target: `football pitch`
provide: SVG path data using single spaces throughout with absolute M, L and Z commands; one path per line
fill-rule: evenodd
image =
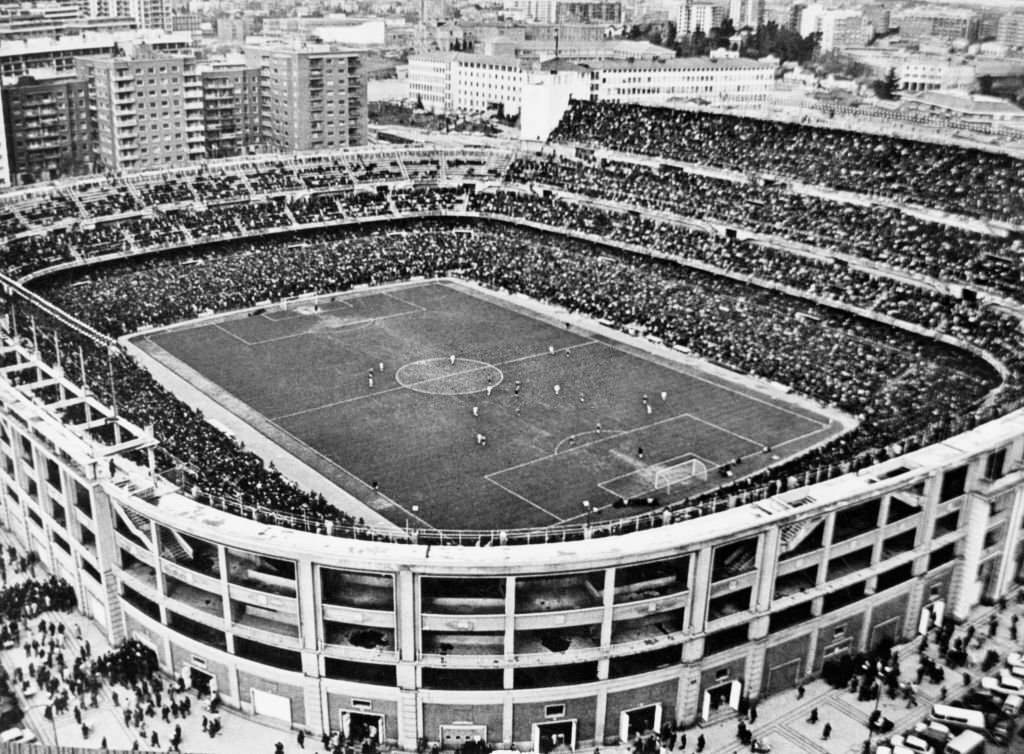
M 410 523 L 439 528 L 507 529 L 613 518 L 637 512 L 638 501 L 654 498 L 660 505 L 723 483 L 722 467 L 743 458 L 732 470 L 740 476 L 818 444 L 843 430 L 825 414 L 646 348 L 644 342 L 619 342 L 567 315 L 563 320 L 454 281 L 432 281 L 356 291 L 172 328 L 136 338 L 136 345 L 257 431 L 399 526 Z

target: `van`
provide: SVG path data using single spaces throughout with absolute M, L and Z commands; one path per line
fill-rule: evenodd
M 961 733 L 948 743 L 945 750 L 946 754 L 985 754 L 985 738 L 979 733 L 969 730 Z
M 951 732 L 959 733 L 966 730 L 972 731 L 982 734 L 986 734 L 986 722 L 984 714 L 980 711 L 940 704 L 935 704 L 929 716 L 929 721 L 940 723 L 948 727 Z
M 1001 707 L 1001 713 L 1009 717 L 1016 717 L 1020 714 L 1021 710 L 1024 705 L 1024 697 L 1017 694 L 1011 694 L 1006 697 Z

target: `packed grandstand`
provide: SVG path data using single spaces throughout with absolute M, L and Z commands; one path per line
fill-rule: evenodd
M 935 442 L 1021 405 L 1024 344 L 1020 316 L 1024 292 L 1024 163 L 1004 155 L 739 117 L 602 103 L 574 103 L 545 149 L 519 152 L 482 147 L 381 149 L 215 162 L 177 172 L 100 178 L 14 193 L 0 207 L 0 264 L 15 283 L 8 284 L 9 329 L 86 381 L 91 391 L 140 426 L 152 425 L 162 449 L 161 467 L 182 480 L 197 499 L 278 524 L 349 536 L 402 537 L 373 530 L 288 480 L 161 386 L 117 347 L 116 338 L 140 329 L 312 292 L 332 292 L 410 278 L 457 274 L 494 289 L 517 292 L 624 327 L 733 370 L 761 377 L 858 417 L 857 427 L 822 448 L 746 478 L 728 479 L 712 494 L 673 502 L 671 510 L 585 534 L 598 535 L 700 515 L 849 471 Z

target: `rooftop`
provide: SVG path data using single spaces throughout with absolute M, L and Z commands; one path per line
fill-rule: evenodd
M 992 115 L 1011 116 L 1024 118 L 1024 110 L 1012 103 L 997 97 L 974 94 L 969 94 L 952 90 L 933 90 L 903 96 L 904 101 L 914 102 L 976 115 Z

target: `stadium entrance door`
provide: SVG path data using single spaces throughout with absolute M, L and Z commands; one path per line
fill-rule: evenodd
M 734 680 L 706 690 L 702 694 L 701 715 L 702 722 L 706 722 L 719 710 L 725 705 L 734 710 L 738 710 L 742 688 L 742 683 L 738 680 Z
M 574 751 L 576 747 L 577 721 L 573 719 L 532 724 L 532 737 L 533 751 L 542 754 L 548 754 L 552 752 Z
M 941 626 L 945 610 L 945 604 L 943 600 L 935 600 L 924 607 L 921 612 L 918 629 L 918 634 L 925 634 L 934 626 Z
M 661 703 L 654 704 L 620 711 L 620 718 L 619 735 L 621 743 L 626 744 L 637 736 L 650 732 L 657 732 L 661 729 L 662 707 Z
M 188 687 L 196 690 L 202 696 L 210 693 L 216 689 L 213 675 L 193 665 L 185 665 L 185 670 L 188 675 L 186 679 Z
M 384 739 L 384 725 L 385 721 L 383 715 L 351 710 L 341 710 L 341 729 L 347 739 L 360 742 L 365 741 L 371 741 L 379 747 Z

